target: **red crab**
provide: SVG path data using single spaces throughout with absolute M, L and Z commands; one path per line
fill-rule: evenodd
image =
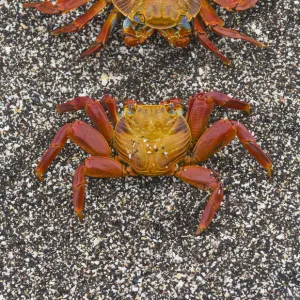
M 247 103 L 218 92 L 198 93 L 189 99 L 187 115 L 184 119 L 181 100 L 174 98 L 162 101 L 159 105 L 139 105 L 133 100 L 126 100 L 122 117 L 118 117 L 115 99 L 106 94 L 99 102 L 87 97 L 79 97 L 57 106 L 57 112 L 62 113 L 85 109 L 88 116 L 97 129 L 81 121 L 66 124 L 60 128 L 36 168 L 37 177 L 42 181 L 42 175 L 69 139 L 91 155 L 76 169 L 73 182 L 73 202 L 74 210 L 81 220 L 83 211 L 86 176 L 104 178 L 113 178 L 142 175 L 147 176 L 173 175 L 198 188 L 212 191 L 195 235 L 195 237 L 208 227 L 220 205 L 224 192 L 223 187 L 219 174 L 198 164 L 206 160 L 227 145 L 236 136 L 252 156 L 265 168 L 271 177 L 272 165 L 271 161 L 257 143 L 254 138 L 245 126 L 239 122 L 223 119 L 213 124 L 210 128 L 206 129 L 210 115 L 215 105 L 250 112 L 250 108 Z M 104 108 L 108 110 L 113 126 L 105 112 Z M 110 151 L 113 146 L 114 152 Z
M 162 1 L 150 0 L 97 0 L 95 4 L 84 14 L 79 17 L 70 24 L 55 30 L 51 33 L 57 35 L 62 33 L 75 32 L 79 30 L 90 21 L 108 5 L 114 5 L 98 36 L 94 44 L 81 55 L 86 56 L 105 47 L 110 34 L 115 25 L 120 19 L 123 14 L 126 18 L 123 23 L 123 39 L 126 45 L 131 46 L 135 46 L 144 43 L 153 33 L 156 30 L 175 47 L 186 47 L 190 42 L 190 36 L 193 31 L 196 37 L 204 47 L 211 51 L 225 63 L 229 65 L 231 63 L 229 59 L 222 54 L 212 42 L 208 38 L 204 24 L 217 34 L 233 38 L 242 39 L 260 47 L 265 47 L 264 44 L 233 29 L 225 28 L 224 23 L 217 15 L 208 0 L 166 0 Z M 57 0 L 55 4 L 48 1 L 33 3 L 24 3 L 23 6 L 27 8 L 35 8 L 46 14 L 50 14 L 65 13 L 78 7 L 90 1 L 88 0 Z M 229 10 L 238 11 L 245 10 L 253 6 L 259 0 L 212 0 L 221 6 Z

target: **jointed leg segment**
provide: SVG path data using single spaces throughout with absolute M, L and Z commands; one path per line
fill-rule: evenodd
M 235 98 L 231 98 L 225 94 L 218 92 L 209 92 L 207 93 L 200 93 L 195 95 L 189 99 L 188 111 L 187 116 L 187 121 L 189 125 L 191 132 L 193 141 L 197 141 L 204 132 L 206 130 L 211 113 L 215 105 L 224 107 L 224 108 L 240 110 L 250 113 L 250 107 L 248 103 Z
M 40 161 L 36 169 L 36 174 L 38 178 L 42 181 L 42 176 L 43 174 L 57 155 L 58 155 L 65 144 L 68 138 L 73 142 L 80 147 L 89 154 L 108 157 L 111 153 L 111 149 L 103 136 L 95 129 L 89 125 L 81 121 L 75 121 L 73 124 L 69 123 L 60 128 L 51 143 L 49 147 L 45 152 Z
M 70 24 L 57 29 L 53 31 L 52 32 L 53 35 L 57 35 L 63 33 L 67 33 L 79 31 L 100 12 L 107 6 L 107 2 L 104 0 L 99 0 L 84 14 L 80 16 L 74 21 Z
M 258 0 L 212 0 L 216 3 L 225 8 L 229 10 L 234 10 L 239 11 L 248 9 L 255 5 Z
M 201 162 L 206 160 L 214 154 L 218 152 L 232 141 L 235 136 L 237 136 L 244 147 L 256 160 L 260 164 L 267 170 L 270 177 L 272 176 L 272 164 L 269 158 L 260 147 L 256 142 L 254 138 L 247 128 L 242 124 L 236 121 L 230 121 L 227 119 L 223 119 L 213 124 L 200 138 L 196 144 L 193 151 L 194 159 L 194 163 Z
M 77 97 L 72 100 L 59 105 L 58 104 L 56 108 L 59 113 L 62 113 L 76 111 L 83 109 L 85 109 L 87 115 L 92 122 L 97 128 L 107 141 L 110 145 L 112 143 L 113 135 L 113 129 L 109 120 L 101 104 L 97 101 L 95 101 L 88 97 Z
M 55 4 L 53 4 L 49 1 L 45 1 L 37 3 L 24 3 L 23 6 L 25 8 L 35 8 L 40 11 L 46 14 L 52 14 L 65 13 L 78 7 L 90 1 L 88 0 L 57 0 Z
M 82 213 L 84 206 L 85 183 L 86 184 L 85 176 L 103 178 L 117 178 L 122 177 L 127 175 L 127 172 L 124 166 L 117 161 L 111 158 L 107 157 L 92 156 L 86 159 L 84 163 L 77 168 L 74 175 L 73 184 L 73 203 L 74 211 L 81 220 L 83 217 Z
M 221 203 L 224 193 L 223 186 L 218 174 L 211 170 L 200 166 L 186 166 L 180 168 L 175 174 L 175 176 L 188 183 L 194 186 L 203 190 L 207 190 L 208 189 L 212 191 L 212 193 L 205 208 L 201 218 L 200 222 L 196 231 L 193 235 L 197 236 L 207 228 L 211 222 L 217 211 Z

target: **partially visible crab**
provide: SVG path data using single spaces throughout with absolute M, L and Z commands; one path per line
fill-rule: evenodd
M 133 100 L 126 100 L 123 115 L 118 117 L 115 100 L 106 94 L 99 102 L 87 97 L 79 97 L 57 106 L 57 112 L 62 113 L 84 109 L 92 122 L 98 130 L 81 121 L 66 124 L 60 128 L 36 168 L 37 177 L 42 181 L 42 175 L 69 139 L 91 155 L 76 169 L 73 182 L 73 202 L 74 210 L 81 220 L 83 216 L 84 198 L 86 180 L 85 176 L 104 178 L 113 178 L 142 175 L 147 176 L 173 175 L 190 184 L 201 189 L 210 189 L 212 193 L 205 208 L 198 228 L 194 234 L 198 235 L 208 227 L 220 205 L 224 194 L 223 186 L 218 173 L 197 165 L 219 151 L 237 136 L 244 147 L 268 172 L 271 177 L 272 164 L 269 158 L 258 145 L 252 135 L 244 125 L 239 122 L 223 119 L 213 124 L 210 128 L 206 129 L 210 115 L 215 105 L 250 112 L 250 108 L 247 103 L 218 92 L 198 93 L 190 98 L 186 118 L 183 117 L 183 109 L 178 98 L 163 101 L 158 105 L 139 105 Z M 111 124 L 104 108 L 108 110 L 114 129 Z M 112 145 L 114 152 L 110 151 Z
M 265 47 L 264 44 L 233 29 L 225 28 L 224 23 L 217 15 L 208 0 L 166 0 L 162 1 L 152 0 L 97 0 L 95 4 L 84 14 L 79 17 L 70 24 L 55 30 L 51 33 L 57 35 L 62 33 L 75 32 L 79 30 L 90 21 L 108 5 L 114 6 L 103 26 L 96 40 L 95 44 L 83 52 L 82 56 L 87 56 L 105 47 L 110 33 L 123 14 L 126 18 L 123 23 L 123 35 L 124 43 L 129 46 L 135 46 L 144 43 L 153 33 L 156 30 L 175 47 L 186 47 L 190 42 L 190 36 L 193 30 L 194 34 L 203 46 L 211 51 L 225 63 L 229 65 L 231 63 L 229 59 L 222 54 L 213 43 L 209 40 L 203 23 L 216 33 L 225 36 L 245 40 L 259 47 Z M 27 8 L 35 8 L 47 14 L 65 13 L 78 7 L 90 1 L 88 0 L 57 0 L 55 5 L 48 1 L 33 3 L 24 3 L 23 6 Z M 245 10 L 253 6 L 259 0 L 212 0 L 221 6 L 229 10 L 238 11 Z

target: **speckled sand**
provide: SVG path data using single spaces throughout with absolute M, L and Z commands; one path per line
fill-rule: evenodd
M 299 115 L 299 27 L 299 0 L 261 0 L 253 9 L 235 15 L 217 7 L 217 11 L 229 27 L 238 29 L 268 44 L 268 49 L 258 49 L 244 42 L 210 35 L 212 39 L 233 62 L 233 68 L 226 67 L 195 40 L 184 50 L 171 48 L 160 36 L 154 35 L 147 44 L 133 49 L 126 48 L 121 41 L 121 25 L 115 29 L 106 49 L 99 54 L 83 60 L 78 56 L 95 38 L 109 10 L 100 15 L 80 33 L 55 38 L 49 34 L 51 30 L 69 22 L 87 9 L 81 9 L 63 16 L 46 16 L 32 10 L 24 10 L 17 0 L 0 0 L 0 108 L 1 112 L 0 127 L 0 191 L 1 203 L 0 242 L 1 260 L 0 299 L 263 299 L 299 299 L 299 227 Z M 45 175 L 45 182 L 40 184 L 34 175 L 34 169 L 43 152 L 60 126 L 75 119 L 88 120 L 83 112 L 59 116 L 55 111 L 55 105 L 79 95 L 87 95 L 99 99 L 105 92 L 117 97 L 120 110 L 124 99 L 133 98 L 142 103 L 157 103 L 164 98 L 175 96 L 182 98 L 185 105 L 189 96 L 198 91 L 217 90 L 249 102 L 253 110 L 252 116 L 217 108 L 209 124 L 223 117 L 240 120 L 254 133 L 258 142 L 274 161 L 274 183 L 269 183 L 266 172 L 250 157 L 237 140 L 209 160 L 204 165 L 220 172 L 226 187 L 226 193 L 221 207 L 210 228 L 198 238 L 192 236 L 209 195 L 171 177 L 151 178 L 141 177 L 112 180 L 89 179 L 86 195 L 85 221 L 81 224 L 72 212 L 72 174 L 87 155 L 69 142 Z

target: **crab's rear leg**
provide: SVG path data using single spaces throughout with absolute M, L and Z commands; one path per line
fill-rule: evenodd
M 70 24 L 57 29 L 53 31 L 52 30 L 52 35 L 58 35 L 63 33 L 67 33 L 79 31 L 80 30 L 100 12 L 107 6 L 107 1 L 103 0 L 99 0 L 84 14 L 80 16 L 74 21 Z
M 57 112 L 62 114 L 66 112 L 78 111 L 84 108 L 87 115 L 91 121 L 96 127 L 104 137 L 110 145 L 112 143 L 113 135 L 113 129 L 106 113 L 101 104 L 97 101 L 95 101 L 88 97 L 82 96 L 83 97 L 78 97 L 66 102 L 56 106 Z
M 204 47 L 215 54 L 218 57 L 226 64 L 229 65 L 231 65 L 231 61 L 219 51 L 215 44 L 210 41 L 207 35 L 207 33 L 201 21 L 199 16 L 196 16 L 193 21 L 193 26 L 194 34 L 199 40 L 203 47 Z
M 229 10 L 234 10 L 238 11 L 245 10 L 250 8 L 256 4 L 258 0 L 212 0 L 216 3 L 225 8 Z
M 58 0 L 54 5 L 51 1 L 46 1 L 35 3 L 23 3 L 23 7 L 26 8 L 34 8 L 46 14 L 52 14 L 65 13 L 78 7 L 90 1 L 88 0 Z
M 209 92 L 207 93 L 200 93 L 195 95 L 189 99 L 188 111 L 187 116 L 187 121 L 189 125 L 191 132 L 193 141 L 197 141 L 204 132 L 206 130 L 210 115 L 215 105 L 224 107 L 224 108 L 240 110 L 250 113 L 250 107 L 248 103 L 238 99 L 232 98 L 225 94 L 218 92 Z
M 60 152 L 66 142 L 68 138 L 77 145 L 89 154 L 108 157 L 111 153 L 111 150 L 107 142 L 103 136 L 95 129 L 89 125 L 81 121 L 75 121 L 74 123 L 70 123 L 65 125 L 59 129 L 52 141 L 48 149 L 46 150 L 36 168 L 36 174 L 38 178 L 42 181 L 42 176 L 51 163 Z
M 117 161 L 111 158 L 95 156 L 90 156 L 92 157 L 86 158 L 84 163 L 77 168 L 74 175 L 73 184 L 73 203 L 74 211 L 81 220 L 83 217 L 82 213 L 84 206 L 85 183 L 86 184 L 85 176 L 101 178 L 117 178 L 126 176 L 128 174 L 124 166 Z
M 241 39 L 249 42 L 253 44 L 254 45 L 261 47 L 267 47 L 262 43 L 244 34 L 240 33 L 236 30 L 223 27 L 224 23 L 216 14 L 216 13 L 212 7 L 207 0 L 202 0 L 202 5 L 199 13 L 202 19 L 206 25 L 210 27 L 213 31 L 221 35 L 237 39 Z
M 176 47 L 182 48 L 187 46 L 190 42 L 190 36 L 192 31 L 191 28 L 190 23 L 186 21 L 185 20 L 182 24 L 178 24 L 176 27 L 165 29 L 158 29 L 158 32 L 172 45 Z
M 188 183 L 194 186 L 203 190 L 207 190 L 208 189 L 212 191 L 212 193 L 205 208 L 199 224 L 197 229 L 194 235 L 197 236 L 207 228 L 211 222 L 219 207 L 221 203 L 224 193 L 223 186 L 218 174 L 211 170 L 200 166 L 185 166 L 180 168 L 175 172 L 175 176 Z
M 130 47 L 133 47 L 142 44 L 153 34 L 155 30 L 152 28 L 145 25 L 140 24 L 132 22 L 129 18 L 126 18 L 123 23 L 122 32 L 123 40 L 126 45 Z
M 230 121 L 227 119 L 222 119 L 212 125 L 200 138 L 196 144 L 193 150 L 193 155 L 192 162 L 196 163 L 201 162 L 206 160 L 214 154 L 218 152 L 227 145 L 237 136 L 239 140 L 247 151 L 254 157 L 259 164 L 267 170 L 271 179 L 272 173 L 272 163 L 270 159 L 256 142 L 255 138 L 253 136 L 247 128 L 242 124 L 236 121 Z
M 81 54 L 82 57 L 85 57 L 91 55 L 91 54 L 99 51 L 104 48 L 111 33 L 116 24 L 120 19 L 121 18 L 121 14 L 117 9 L 113 9 L 110 13 L 108 17 L 102 27 L 99 34 L 96 39 L 94 44 Z

